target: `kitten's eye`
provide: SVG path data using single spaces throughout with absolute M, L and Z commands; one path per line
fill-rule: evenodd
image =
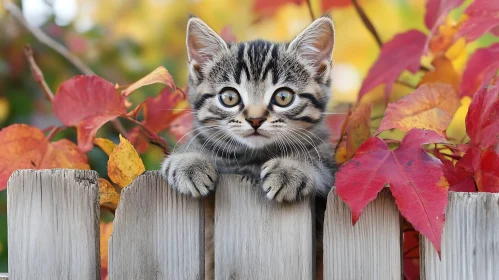
M 285 107 L 291 104 L 294 99 L 294 94 L 290 89 L 282 88 L 277 90 L 276 90 L 273 97 L 273 103 L 281 107 Z
M 224 106 L 229 107 L 233 107 L 239 104 L 240 102 L 240 96 L 238 92 L 235 89 L 231 88 L 227 88 L 222 90 L 219 96 L 220 101 Z

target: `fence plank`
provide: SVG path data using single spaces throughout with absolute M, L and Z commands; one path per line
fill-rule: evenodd
M 399 214 L 392 196 L 387 187 L 379 193 L 378 198 L 370 203 L 363 212 L 358 222 L 353 227 L 350 209 L 332 190 L 328 197 L 327 208 L 325 216 L 324 243 L 324 279 L 401 279 L 402 273 L 401 235 Z
M 308 199 L 297 204 L 278 205 L 265 199 L 260 187 L 245 177 L 234 175 L 223 175 L 219 180 L 216 195 L 215 218 L 215 274 L 217 279 L 312 279 L 314 271 L 313 242 L 313 213 L 312 201 Z
M 13 173 L 8 182 L 8 249 L 9 259 L 8 270 L 10 279 L 100 279 L 99 244 L 99 214 L 97 173 L 92 171 L 55 169 L 57 170 L 20 170 Z
M 109 242 L 109 276 L 111 280 L 144 279 L 204 279 L 204 232 L 203 228 L 204 216 L 202 200 L 189 198 L 179 194 L 166 185 L 159 172 L 147 172 L 140 176 L 129 186 L 122 190 L 121 199 L 114 222 L 112 235 Z
M 6 273 L 0 273 L 0 280 L 8 280 L 8 274 Z
M 443 233 L 441 251 L 441 262 L 434 248 L 426 238 L 422 237 L 421 266 L 421 273 L 422 279 L 450 279 L 454 280 L 465 279 L 478 279 L 482 280 L 493 279 L 499 279 L 499 194 L 483 193 L 460 193 L 452 192 L 449 196 L 449 204 L 447 209 L 446 220 Z

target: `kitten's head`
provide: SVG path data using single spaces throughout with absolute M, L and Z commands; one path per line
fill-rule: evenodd
M 231 44 L 226 42 L 199 18 L 193 17 L 188 21 L 187 34 L 187 46 L 189 58 L 189 99 L 195 112 L 197 126 L 203 126 L 210 129 L 203 132 L 214 137 L 227 137 L 251 148 L 260 148 L 270 144 L 278 143 L 303 130 L 309 131 L 323 123 L 323 113 L 331 95 L 331 80 L 332 52 L 334 44 L 334 29 L 332 20 L 327 17 L 318 18 L 293 40 L 289 43 L 275 43 L 261 40 Z

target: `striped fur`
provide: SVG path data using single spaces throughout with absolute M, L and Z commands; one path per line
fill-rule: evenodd
M 324 122 L 324 111 L 331 96 L 331 54 L 334 42 L 334 30 L 331 18 L 323 17 L 316 20 L 291 43 L 276 43 L 260 40 L 231 44 L 226 43 L 210 28 L 198 18 L 190 18 L 188 26 L 187 44 L 189 55 L 189 86 L 188 97 L 195 115 L 194 128 L 189 134 L 190 140 L 175 149 L 163 164 L 162 170 L 170 185 L 181 192 L 195 196 L 205 195 L 215 188 L 218 173 L 237 173 L 252 176 L 260 180 L 267 197 L 279 201 L 293 201 L 313 192 L 325 195 L 332 185 L 334 165 L 332 148 L 328 144 L 328 130 Z M 240 94 L 241 103 L 230 108 L 223 105 L 220 99 L 220 91 L 227 88 L 234 89 Z M 283 88 L 294 93 L 294 98 L 289 106 L 279 107 L 273 100 L 274 92 Z M 249 120 L 257 118 L 265 121 L 255 130 Z

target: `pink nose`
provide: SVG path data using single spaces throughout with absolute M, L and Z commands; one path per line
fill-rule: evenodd
M 246 118 L 246 120 L 255 130 L 259 128 L 263 123 L 266 119 L 264 118 Z

